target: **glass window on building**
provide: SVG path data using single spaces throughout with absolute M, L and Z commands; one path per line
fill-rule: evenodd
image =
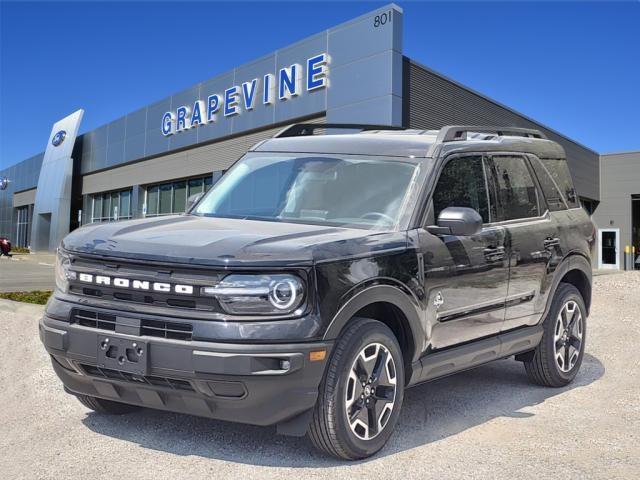
M 185 213 L 186 209 L 187 203 L 189 197 L 208 191 L 213 185 L 213 175 L 194 178 L 167 183 L 151 185 L 146 188 L 147 203 L 146 217 Z
M 160 186 L 159 200 L 158 209 L 158 215 L 165 215 L 173 213 L 172 206 L 172 196 L 173 184 L 165 184 Z
M 147 188 L 147 211 L 146 216 L 152 216 L 157 215 L 158 211 L 159 186 L 157 186 Z
M 173 184 L 173 212 L 184 212 L 186 209 L 186 202 L 187 198 L 186 191 L 186 181 L 178 182 Z
M 17 217 L 17 231 L 16 229 L 17 236 L 15 240 L 15 246 L 20 247 L 28 247 L 30 244 L 31 216 L 34 205 L 28 206 L 17 207 L 16 211 Z
M 132 218 L 131 200 L 132 196 L 132 190 L 126 190 L 121 192 L 120 193 L 120 205 L 119 218 L 125 219 Z
M 132 193 L 132 189 L 120 190 L 122 191 L 105 192 L 92 195 L 92 222 L 105 222 L 130 219 L 132 218 L 132 208 L 131 203 Z

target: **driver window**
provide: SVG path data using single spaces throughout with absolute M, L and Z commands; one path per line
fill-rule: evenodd
M 480 214 L 484 223 L 489 223 L 489 213 L 487 192 L 482 162 L 482 155 L 474 156 L 458 157 L 451 160 L 446 164 L 440 176 L 433 195 L 433 203 L 435 219 L 437 219 L 441 211 L 448 207 L 467 207 L 472 208 Z

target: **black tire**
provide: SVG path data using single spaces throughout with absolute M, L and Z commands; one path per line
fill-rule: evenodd
M 586 337 L 586 322 L 587 316 L 585 304 L 581 294 L 575 286 L 565 283 L 561 283 L 558 288 L 553 299 L 549 312 L 543 323 L 544 333 L 540 343 L 534 351 L 530 360 L 524 362 L 524 366 L 529 379 L 536 384 L 549 387 L 563 387 L 573 381 L 580 368 L 584 353 Z M 580 311 L 582 322 L 581 335 L 579 348 L 576 348 L 578 355 L 574 365 L 567 371 L 563 371 L 556 358 L 555 343 L 556 330 L 559 315 L 561 311 L 568 302 L 575 302 Z
M 403 357 L 397 339 L 389 328 L 379 321 L 363 318 L 354 318 L 349 324 L 339 338 L 334 348 L 322 382 L 320 386 L 318 399 L 309 429 L 308 436 L 315 447 L 328 454 L 341 459 L 354 460 L 368 457 L 376 453 L 385 445 L 392 433 L 398 419 L 404 395 L 404 370 Z M 374 389 L 366 394 L 373 396 L 369 400 L 381 410 L 374 410 L 373 417 L 385 422 L 381 430 L 370 439 L 362 439 L 353 431 L 347 416 L 347 388 L 351 387 L 353 392 L 361 387 L 350 382 L 350 374 L 357 358 L 364 349 L 373 344 L 381 344 L 384 348 L 377 347 L 378 352 L 382 351 L 383 357 L 377 357 L 373 364 L 378 366 L 378 358 L 386 359 L 390 355 L 393 361 L 384 373 L 385 378 L 390 378 L 389 371 L 395 374 L 394 402 L 376 401 L 377 395 Z M 365 400 L 359 400 L 362 411 L 366 413 L 364 404 Z M 385 396 L 391 397 L 391 390 L 385 390 Z M 386 404 L 392 404 L 390 414 L 387 410 Z M 380 363 L 388 364 L 381 359 Z
M 120 415 L 134 412 L 140 409 L 141 407 L 133 405 L 116 402 L 91 396 L 78 394 L 76 397 L 84 406 L 96 412 L 101 414 Z

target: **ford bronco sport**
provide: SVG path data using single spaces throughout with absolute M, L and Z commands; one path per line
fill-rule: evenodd
M 536 384 L 560 388 L 575 379 L 585 350 L 586 322 L 591 300 L 591 255 L 595 229 L 577 199 L 562 148 L 539 132 L 527 129 L 450 126 L 434 132 L 366 126 L 297 124 L 251 148 L 187 214 L 84 226 L 65 237 L 58 251 L 56 274 L 57 288 L 40 323 L 40 336 L 65 389 L 89 408 L 102 413 L 122 413 L 145 407 L 259 425 L 275 425 L 278 433 L 308 436 L 319 449 L 341 458 L 359 460 L 383 448 L 398 421 L 405 388 L 498 359 L 512 357 L 524 363 L 526 374 Z

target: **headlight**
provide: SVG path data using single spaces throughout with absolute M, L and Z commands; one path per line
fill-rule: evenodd
M 70 257 L 59 250 L 58 251 L 56 259 L 55 274 L 56 285 L 59 290 L 66 293 L 68 290 L 69 280 L 75 280 L 76 276 L 76 272 L 70 271 L 71 263 Z
M 224 278 L 220 283 L 213 287 L 203 287 L 200 292 L 204 295 L 215 296 L 224 310 L 231 314 L 263 314 L 281 315 L 293 313 L 301 315 L 302 311 L 296 312 L 304 300 L 304 286 L 302 280 L 296 276 L 287 274 L 259 275 L 232 274 Z

